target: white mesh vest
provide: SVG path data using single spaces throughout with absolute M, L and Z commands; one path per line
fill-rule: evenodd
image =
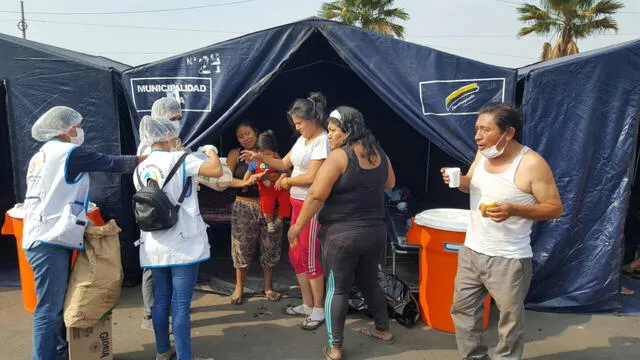
M 485 170 L 485 158 L 481 157 L 473 173 L 470 186 L 470 220 L 466 234 L 465 246 L 477 252 L 490 256 L 497 256 L 509 258 L 532 258 L 532 251 L 530 243 L 530 236 L 533 220 L 512 216 L 500 224 L 490 219 L 482 217 L 479 207 L 480 203 L 498 202 L 531 205 L 537 202 L 533 195 L 521 191 L 515 184 L 515 175 L 521 160 L 529 148 L 523 147 L 507 170 L 499 174 L 492 174 Z
M 68 183 L 65 179 L 69 154 L 78 145 L 52 140 L 44 144 L 39 151 L 30 160 L 27 176 L 27 189 L 24 208 L 25 214 L 22 246 L 26 250 L 39 243 L 45 243 L 73 249 L 84 249 L 83 234 L 88 221 L 86 212 L 89 204 L 88 198 L 90 181 L 88 174 L 81 173 L 74 181 Z

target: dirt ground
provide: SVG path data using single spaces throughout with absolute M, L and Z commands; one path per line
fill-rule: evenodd
M 299 329 L 300 319 L 287 317 L 279 312 L 283 306 L 296 302 L 296 299 L 283 299 L 275 304 L 261 297 L 253 297 L 241 306 L 227 304 L 227 297 L 205 292 L 197 291 L 194 297 L 192 319 L 192 334 L 195 355 L 212 356 L 217 360 L 228 359 L 322 359 L 321 348 L 326 343 L 326 330 L 324 326 L 313 332 Z M 640 353 L 640 321 L 638 317 L 621 317 L 609 315 L 574 315 L 527 312 L 525 358 L 538 360 L 637 359 Z M 348 318 L 345 330 L 345 355 L 350 359 L 458 359 L 454 335 L 434 330 L 421 323 L 408 330 L 392 320 L 392 328 L 397 340 L 393 345 L 376 343 L 355 331 L 373 323 L 364 315 L 356 314 Z M 140 329 L 142 307 L 140 287 L 124 289 L 122 299 L 113 316 L 113 334 L 116 359 L 123 360 L 153 359 L 155 354 L 153 333 Z M 22 300 L 19 288 L 0 288 L 0 337 L 4 344 L 0 359 L 26 359 L 30 357 L 32 315 L 22 309 Z M 497 342 L 496 325 L 497 313 L 494 308 L 488 339 L 492 347 Z

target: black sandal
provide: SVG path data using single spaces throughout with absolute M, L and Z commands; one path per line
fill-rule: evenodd
M 307 330 L 315 330 L 319 328 L 325 321 L 324 319 L 320 320 L 311 320 L 308 316 L 304 321 L 301 326 L 302 329 Z

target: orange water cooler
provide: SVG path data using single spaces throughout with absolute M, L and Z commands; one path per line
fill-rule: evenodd
M 453 301 L 455 276 L 457 271 L 458 249 L 463 246 L 469 217 L 469 211 L 458 209 L 431 209 L 416 215 L 407 234 L 407 243 L 420 246 L 419 261 L 419 298 L 421 319 L 432 328 L 451 333 L 456 332 L 450 312 Z M 488 327 L 491 297 L 487 296 L 484 303 L 483 328 Z
M 24 212 L 22 208 L 22 204 L 17 204 L 15 207 L 6 212 L 2 230 L 2 235 L 14 235 L 16 240 L 21 287 L 23 298 L 24 309 L 30 312 L 34 312 L 37 303 L 37 299 L 35 289 L 35 285 L 34 274 L 29 264 L 22 246 L 23 226 Z M 91 203 L 88 213 L 88 217 L 95 225 L 100 226 L 104 225 L 105 223 L 101 216 L 100 209 Z M 72 257 L 72 265 L 77 257 L 77 251 L 74 251 Z

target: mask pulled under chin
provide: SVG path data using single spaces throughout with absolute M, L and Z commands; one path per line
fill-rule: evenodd
M 169 151 L 172 152 L 179 151 L 183 151 L 184 149 L 184 147 L 183 147 L 180 139 L 179 138 L 176 142 L 175 146 L 172 146 Z
M 506 143 L 501 150 L 497 150 L 497 145 L 501 142 L 504 137 L 506 133 L 501 136 L 501 137 L 496 144 L 488 148 L 481 150 L 480 151 L 480 152 L 485 158 L 492 159 L 502 155 L 506 147 Z

